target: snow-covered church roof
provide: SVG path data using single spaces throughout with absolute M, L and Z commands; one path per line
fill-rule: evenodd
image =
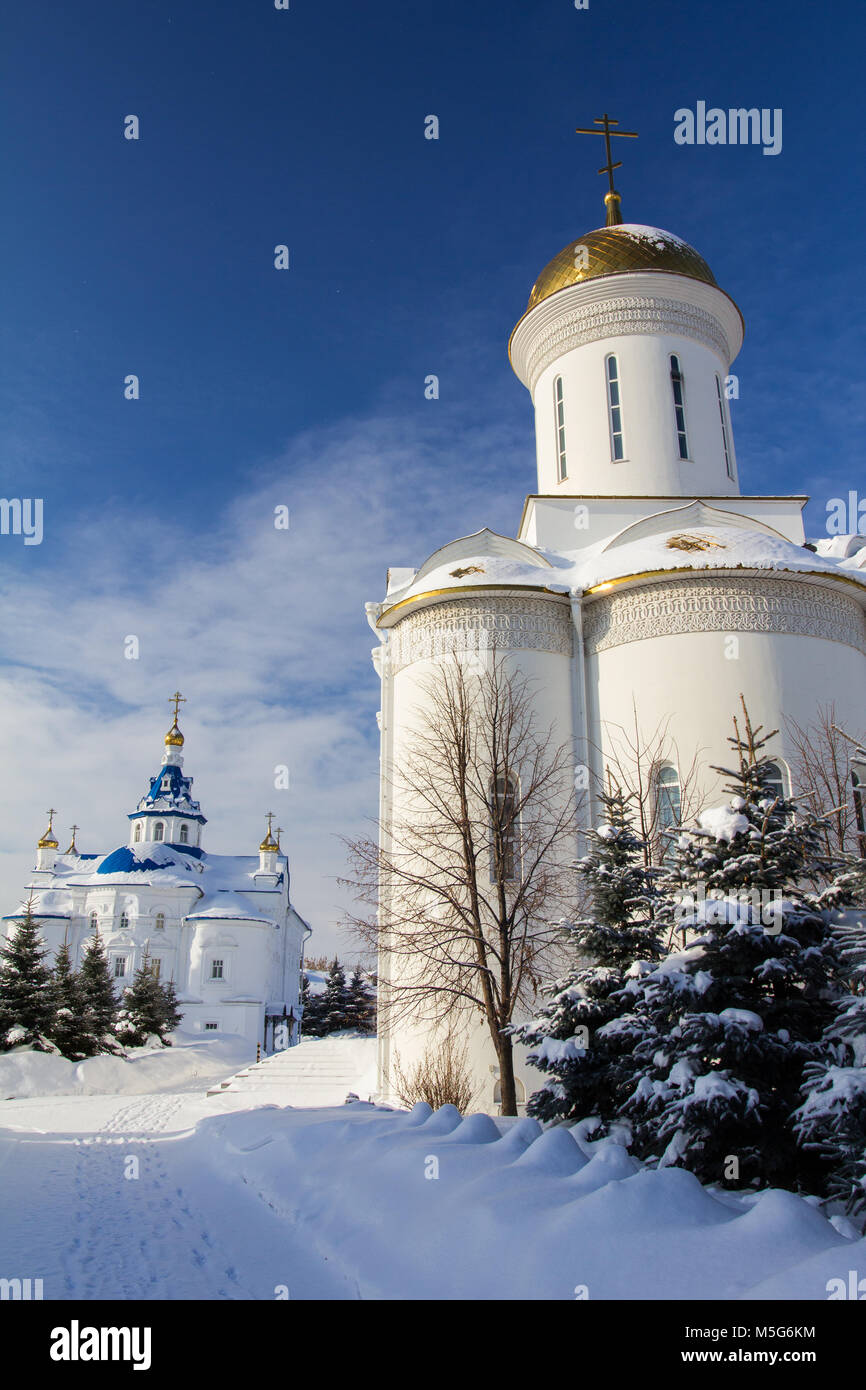
M 556 553 L 505 537 L 486 529 L 452 542 L 433 553 L 418 570 L 392 570 L 386 600 L 367 607 L 379 628 L 391 627 L 410 609 L 422 608 L 475 589 L 533 589 L 577 597 L 614 582 L 675 571 L 737 570 L 786 572 L 831 580 L 846 580 L 860 587 L 866 604 L 866 537 L 838 537 L 813 545 L 799 545 L 759 519 L 696 499 L 649 515 L 590 545 Z

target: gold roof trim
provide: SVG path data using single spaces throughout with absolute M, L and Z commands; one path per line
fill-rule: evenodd
M 376 625 L 381 626 L 381 619 L 407 605 L 417 603 L 423 600 L 449 595 L 459 595 L 469 592 L 488 592 L 492 590 L 506 590 L 522 592 L 527 590 L 549 594 L 555 598 L 568 600 L 568 594 L 553 590 L 543 585 L 530 585 L 513 582 L 511 583 L 498 583 L 458 585 L 426 591 L 403 599 L 383 610 Z

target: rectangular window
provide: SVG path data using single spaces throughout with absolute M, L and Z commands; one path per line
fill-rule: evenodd
M 619 461 L 624 459 L 624 447 L 618 364 L 615 356 L 608 356 L 607 361 L 607 384 L 610 434 L 611 438 L 611 456 L 613 461 Z
M 567 475 L 566 450 L 564 415 L 563 382 L 560 375 L 555 379 L 555 400 L 557 439 L 558 477 L 560 481 L 565 479 Z
M 683 378 L 678 357 L 672 354 L 670 359 L 676 430 L 678 442 L 679 455 L 680 459 L 688 459 L 688 448 L 685 419 Z
M 114 958 L 114 978 L 118 979 L 126 977 L 126 958 L 118 956 Z
M 218 1031 L 218 1023 L 214 1022 L 204 1022 L 204 1031 Z
M 161 975 L 161 959 L 157 958 L 152 958 L 150 962 L 151 972 L 155 979 L 159 980 Z
M 727 476 L 734 481 L 733 462 L 730 449 L 727 424 L 724 401 L 720 378 L 717 374 L 715 378 L 716 383 L 718 404 L 720 416 L 722 439 Z
M 223 972 L 224 963 L 222 959 L 216 959 L 212 961 L 211 976 L 212 979 L 221 979 L 224 977 Z

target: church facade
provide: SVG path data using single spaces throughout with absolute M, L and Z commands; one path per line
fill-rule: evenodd
M 574 748 L 575 787 L 593 787 L 622 750 L 622 730 L 670 730 L 665 757 L 649 769 L 665 823 L 677 824 L 686 767 L 694 770 L 703 805 L 718 804 L 721 781 L 711 767 L 729 763 L 728 735 L 742 692 L 754 723 L 780 730 L 773 749 L 780 786 L 790 792 L 793 753 L 786 721 L 812 722 L 820 703 L 833 699 L 841 726 L 857 732 L 866 725 L 866 536 L 848 535 L 807 542 L 802 515 L 807 497 L 744 493 L 731 416 L 732 366 L 743 341 L 743 316 L 698 252 L 669 231 L 621 222 L 618 193 L 609 193 L 607 225 L 571 242 L 542 270 L 508 345 L 512 368 L 533 399 L 538 489 L 526 499 L 515 539 L 486 530 L 450 542 L 413 569 L 390 569 L 385 597 L 366 606 L 378 643 L 372 657 L 381 682 L 381 837 L 384 845 L 401 813 L 398 773 L 431 676 L 447 662 L 476 663 L 493 649 L 535 682 L 538 721 Z M 394 1053 L 404 1065 L 421 1056 L 430 1040 L 423 1029 L 402 1025 L 380 1039 L 381 1096 L 394 1099 Z M 498 1093 L 496 1055 L 484 1027 L 467 1032 L 477 1105 L 495 1110 Z M 517 1057 L 518 1097 L 538 1088 L 538 1073 Z M 384 1000 L 395 965 L 384 948 L 378 966 Z M 381 925 L 387 927 L 388 903 L 381 904 Z M 742 468 L 754 478 L 758 460 Z
M 103 939 L 118 993 L 129 983 L 146 954 L 161 978 L 174 980 L 183 1017 L 180 1027 L 187 1032 L 239 1035 L 270 1050 L 276 1040 L 284 1044 L 299 1013 L 299 982 L 304 943 L 311 930 L 291 904 L 288 860 L 269 826 L 257 855 L 217 856 L 203 848 L 205 817 L 192 794 L 193 779 L 182 772 L 184 738 L 178 726 L 176 704 L 174 721 L 166 737 L 161 765 L 135 809 L 128 814 L 129 830 L 126 843 L 106 854 L 80 853 L 73 838 L 68 850 L 61 854 L 53 826 L 54 811 L 37 849 L 37 863 L 26 892 L 51 955 L 67 939 L 76 966 L 86 941 L 97 929 Z M 3 920 L 7 933 L 18 918 L 12 914 Z

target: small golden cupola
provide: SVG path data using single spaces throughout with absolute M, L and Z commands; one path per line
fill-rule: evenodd
M 37 856 L 36 867 L 37 871 L 45 871 L 53 874 L 59 848 L 59 844 L 54 831 L 53 822 L 57 811 L 51 807 L 47 813 L 49 820 L 48 827 L 37 843 Z
M 274 813 L 268 812 L 267 817 L 268 825 L 265 837 L 260 844 L 259 849 L 260 853 L 278 853 L 280 848 L 278 841 L 274 837 L 272 831 L 272 824 L 274 817 Z
M 166 746 L 181 748 L 184 744 L 184 737 L 179 729 L 178 722 L 179 704 L 187 701 L 177 690 L 170 699 L 170 703 L 174 703 L 174 716 L 173 723 L 164 740 Z
M 57 812 L 54 808 L 50 808 L 46 813 L 49 817 L 49 824 L 44 834 L 38 842 L 37 849 L 52 849 L 56 851 L 60 846 L 55 836 L 53 828 L 53 819 Z
M 259 847 L 259 874 L 277 874 L 277 859 L 280 852 L 279 840 L 274 838 L 272 827 L 275 813 L 267 812 L 267 832 Z

